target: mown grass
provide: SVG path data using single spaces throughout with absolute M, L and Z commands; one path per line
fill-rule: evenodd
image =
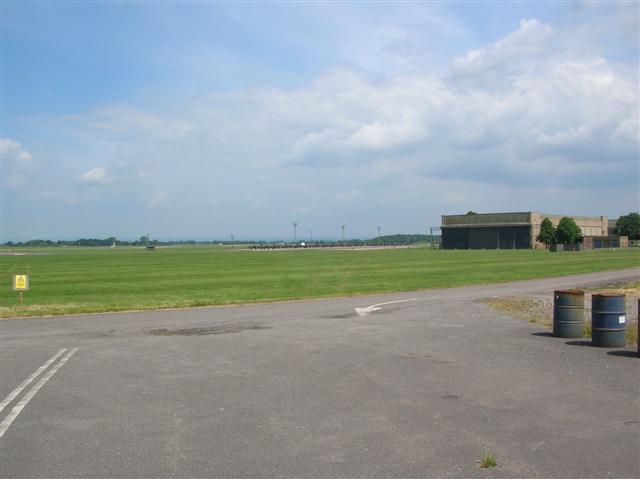
M 424 248 L 357 251 L 341 250 L 255 251 L 202 247 L 165 247 L 152 251 L 136 248 L 59 248 L 21 250 L 28 253 L 45 253 L 49 255 L 0 256 L 0 312 L 3 317 L 31 316 L 146 309 L 171 308 L 355 295 L 371 293 L 394 292 L 508 281 L 636 267 L 640 265 L 640 253 L 635 250 L 613 250 L 589 252 L 551 253 L 544 251 L 435 251 Z M 30 291 L 25 294 L 25 305 L 17 306 L 17 295 L 11 289 L 11 276 L 18 273 L 30 274 Z

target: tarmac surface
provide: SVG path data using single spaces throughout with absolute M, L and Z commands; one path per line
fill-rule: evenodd
M 561 288 L 594 286 L 640 279 L 639 269 L 558 278 L 388 295 L 197 309 L 0 321 L 0 478 L 196 478 L 277 478 L 449 478 L 640 478 L 640 362 L 634 350 L 591 348 L 589 340 L 556 339 L 534 325 L 496 313 L 479 300 L 486 297 L 548 292 Z M 498 466 L 483 470 L 477 462 L 483 453 L 493 453 Z

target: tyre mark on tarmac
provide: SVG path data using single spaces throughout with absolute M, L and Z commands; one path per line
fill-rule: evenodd
M 74 354 L 78 351 L 78 347 L 71 350 L 50 370 L 34 385 L 16 405 L 0 424 L 0 438 L 1 438 L 24 408 L 37 393 L 46 383 L 69 359 Z M 62 349 L 43 365 L 8 396 L 3 402 L 3 408 L 12 400 L 32 381 L 61 354 L 67 349 Z

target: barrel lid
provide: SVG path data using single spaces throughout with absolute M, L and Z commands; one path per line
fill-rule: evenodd
M 580 295 L 584 295 L 584 291 L 583 290 L 575 289 L 571 289 L 567 290 L 555 290 L 554 293 L 557 294 L 561 294 L 576 295 L 576 296 Z

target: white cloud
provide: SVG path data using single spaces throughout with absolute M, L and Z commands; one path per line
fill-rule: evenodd
M 373 201 L 416 201 L 412 188 L 422 189 L 431 182 L 463 182 L 464 186 L 494 185 L 495 210 L 504 208 L 499 193 L 536 184 L 561 187 L 590 187 L 594 182 L 619 187 L 620 177 L 633 182 L 638 147 L 627 140 L 635 129 L 631 120 L 639 108 L 635 79 L 600 58 L 578 58 L 553 55 L 537 61 L 535 70 L 510 63 L 507 58 L 520 52 L 535 52 L 553 30 L 537 21 L 529 21 L 504 39 L 466 57 L 470 64 L 485 64 L 490 71 L 496 63 L 491 58 L 501 58 L 510 66 L 511 82 L 487 85 L 485 76 L 477 79 L 479 88 L 459 88 L 459 78 L 416 73 L 382 79 L 344 68 L 330 70 L 305 86 L 291 90 L 267 88 L 202 96 L 195 101 L 161 110 L 135 107 L 104 108 L 84 116 L 87 135 L 107 144 L 114 142 L 113 132 L 133 132 L 129 138 L 117 138 L 118 157 L 77 177 L 79 182 L 108 182 L 107 168 L 112 172 L 119 165 L 130 169 L 129 180 L 143 204 L 158 211 L 168 208 L 199 208 L 256 210 L 256 206 L 265 205 L 284 214 L 315 214 Z M 434 207 L 460 205 L 475 198 L 466 192 L 452 192 L 440 183 L 441 197 L 430 200 Z M 614 164 L 607 172 L 596 174 L 593 166 L 604 161 Z M 465 86 L 474 85 L 470 75 Z
M 26 150 L 17 142 L 7 138 L 0 138 L 0 159 L 2 163 L 2 181 L 5 186 L 14 188 L 24 185 L 28 180 L 29 176 L 36 168 L 32 154 Z
M 105 183 L 109 181 L 109 177 L 107 176 L 107 172 L 105 168 L 97 167 L 90 170 L 80 174 L 75 177 L 76 181 L 83 183 L 95 183 L 93 184 Z
M 19 143 L 7 138 L 0 138 L 0 154 L 2 158 L 3 162 L 12 161 L 24 163 L 28 162 L 32 160 L 32 155 L 27 151 L 23 149 Z
M 550 134 L 543 133 L 538 136 L 539 143 L 549 146 L 558 146 L 581 143 L 591 138 L 591 129 L 585 126 L 581 126 Z
M 429 130 L 423 125 L 416 121 L 397 122 L 393 123 L 382 122 L 376 121 L 364 125 L 350 135 L 347 141 L 347 143 L 355 148 L 361 148 L 379 150 L 390 149 L 394 147 L 426 139 L 429 134 Z
M 636 143 L 640 142 L 640 126 L 638 118 L 628 118 L 621 122 L 614 132 L 611 140 L 615 142 L 620 139 L 624 139 L 629 140 Z
M 525 20 L 506 37 L 454 59 L 449 72 L 440 75 L 428 70 L 403 70 L 402 74 L 377 76 L 365 71 L 344 67 L 331 69 L 297 88 L 262 88 L 207 94 L 182 103 L 145 105 L 106 105 L 68 120 L 84 148 L 73 160 L 60 153 L 66 181 L 94 184 L 113 182 L 113 188 L 78 188 L 82 201 L 111 202 L 144 219 L 163 224 L 185 225 L 206 224 L 238 234 L 246 227 L 254 232 L 273 231 L 274 225 L 309 221 L 339 224 L 350 217 L 368 221 L 386 211 L 388 220 L 407 217 L 418 223 L 426 213 L 436 219 L 441 213 L 511 209 L 549 209 L 561 196 L 568 213 L 603 214 L 637 194 L 638 122 L 637 72 L 598 55 L 576 54 L 572 48 L 551 49 L 550 45 L 571 43 L 563 31 L 535 20 Z M 594 187 L 610 193 L 597 196 L 591 194 Z M 86 171 L 89 154 L 96 167 Z M 314 236 L 324 233 L 314 226 Z
M 553 28 L 549 25 L 541 23 L 535 19 L 521 20 L 519 29 L 490 45 L 480 49 L 470 50 L 463 56 L 454 59 L 452 65 L 452 73 L 460 79 L 465 78 L 477 86 L 480 80 L 484 81 L 488 80 L 497 81 L 500 75 L 509 77 L 505 70 L 522 66 L 524 61 L 534 56 L 539 56 L 546 53 L 548 42 L 553 38 Z M 527 64 L 528 69 L 533 65 Z

